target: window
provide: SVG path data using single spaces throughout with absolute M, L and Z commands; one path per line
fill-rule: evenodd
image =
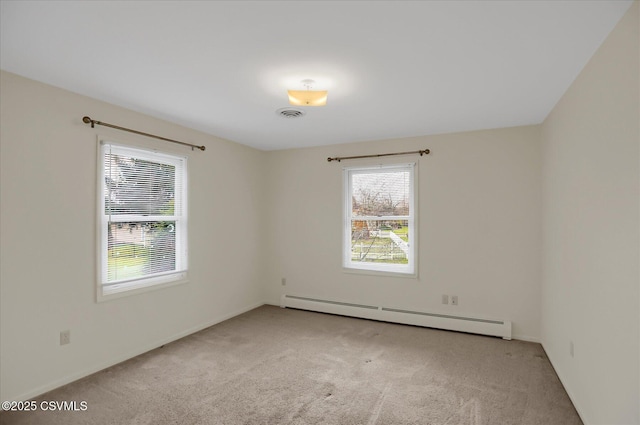
M 101 173 L 99 198 L 100 272 L 98 297 L 156 285 L 185 280 L 187 268 L 186 158 L 102 142 L 99 168 Z
M 416 246 L 414 164 L 403 164 L 363 168 L 345 168 L 344 173 L 344 190 L 345 196 L 343 266 L 347 269 L 351 269 L 416 276 Z

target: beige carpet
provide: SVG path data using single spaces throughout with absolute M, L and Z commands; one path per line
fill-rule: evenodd
M 503 424 L 581 425 L 580 419 L 539 344 L 378 322 L 264 306 L 46 394 L 35 400 L 87 401 L 87 411 L 55 413 L 47 412 L 25 413 L 3 412 L 0 417 L 1 424 L 333 424 L 339 425 L 404 424 Z

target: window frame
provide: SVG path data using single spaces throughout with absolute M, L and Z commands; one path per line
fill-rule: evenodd
M 342 268 L 344 272 L 351 273 L 412 278 L 418 278 L 418 197 L 417 180 L 418 168 L 417 163 L 386 163 L 382 164 L 352 166 L 343 168 L 343 219 Z M 353 191 L 352 178 L 354 174 L 386 173 L 393 171 L 409 171 L 409 216 L 352 216 L 352 195 Z M 408 220 L 408 244 L 409 252 L 407 256 L 408 260 L 407 265 L 352 261 L 351 256 L 352 221 L 357 218 L 357 219 L 385 221 Z
M 97 161 L 98 165 L 97 198 L 97 261 L 96 298 L 98 302 L 132 295 L 188 282 L 188 157 L 171 152 L 167 152 L 131 143 L 124 143 L 111 138 L 98 138 Z M 109 284 L 107 280 L 108 260 L 108 230 L 109 216 L 106 212 L 105 201 L 105 170 L 104 161 L 106 150 L 110 145 L 119 153 L 144 160 L 176 166 L 176 193 L 181 193 L 179 213 L 171 216 L 119 215 L 111 215 L 111 222 L 130 222 L 175 221 L 176 237 L 175 244 L 176 270 L 138 278 L 126 279 Z

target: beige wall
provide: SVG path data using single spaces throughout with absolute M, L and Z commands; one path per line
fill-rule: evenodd
M 640 424 L 639 365 L 640 361 L 639 266 L 639 139 L 639 57 L 638 6 L 636 2 L 596 53 L 542 125 L 543 156 L 543 230 L 542 339 L 544 347 L 586 424 Z M 570 341 L 574 343 L 574 357 L 569 356 Z
M 264 220 L 259 211 L 264 202 L 262 152 L 13 75 L 1 72 L 1 131 L 0 136 L 1 222 L 0 315 L 1 399 L 24 399 L 145 351 L 197 329 L 261 304 L 263 299 L 261 280 Z M 96 304 L 96 184 L 97 150 L 96 137 L 98 133 L 116 140 L 158 147 L 189 156 L 189 243 L 190 283 Z M 80 121 L 84 115 L 188 142 L 207 145 L 207 150 L 202 152 L 101 127 L 91 128 Z M 71 329 L 71 345 L 59 346 L 59 331 Z
M 540 285 L 540 178 L 541 162 L 538 127 L 513 128 L 404 139 L 272 152 L 268 153 L 269 256 L 266 282 L 268 302 L 278 304 L 281 293 L 411 309 L 512 319 L 516 338 L 539 340 Z M 393 157 L 390 162 L 416 162 L 418 166 L 419 244 L 418 279 L 375 276 L 346 273 L 342 271 L 342 167 L 368 163 L 361 160 L 327 163 L 327 157 L 415 150 L 430 148 L 432 153 L 427 156 Z M 459 306 L 441 305 L 441 294 L 458 295 Z M 288 279 L 286 287 L 281 286 L 281 277 Z

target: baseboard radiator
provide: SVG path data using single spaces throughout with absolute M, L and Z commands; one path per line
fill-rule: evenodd
M 382 306 L 377 306 L 312 298 L 286 294 L 281 296 L 281 307 L 313 311 L 388 322 L 463 332 L 500 337 L 507 340 L 511 340 L 512 322 L 508 320 L 499 320 L 422 311 L 413 311 Z

